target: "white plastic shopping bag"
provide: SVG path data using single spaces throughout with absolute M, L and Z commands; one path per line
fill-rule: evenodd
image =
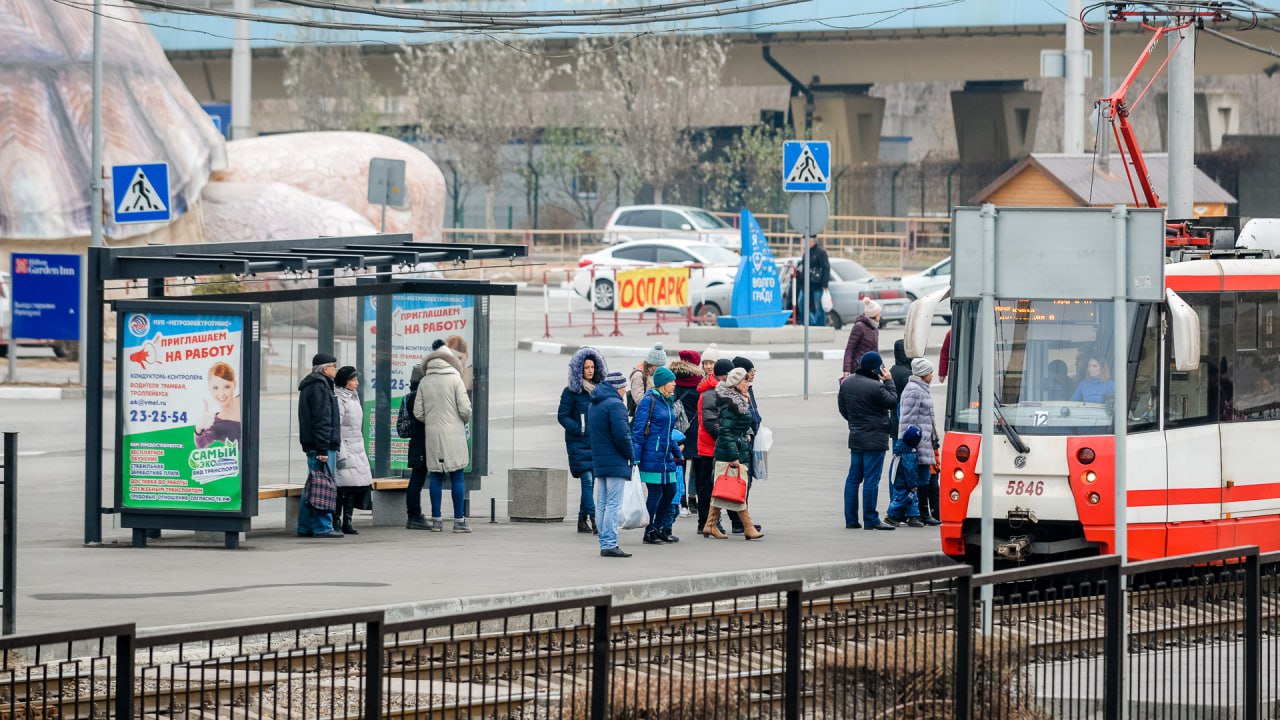
M 625 484 L 620 512 L 619 525 L 621 529 L 630 529 L 643 528 L 649 524 L 649 514 L 647 508 L 647 490 L 644 483 L 640 480 L 638 470 L 633 473 L 632 479 Z
M 773 434 L 771 429 L 766 426 L 762 426 L 754 438 L 752 452 L 751 475 L 756 480 L 765 480 L 768 476 L 768 452 L 772 446 Z
M 821 307 L 824 312 L 831 312 L 834 306 L 834 302 L 831 294 L 828 289 L 824 289 L 820 300 Z

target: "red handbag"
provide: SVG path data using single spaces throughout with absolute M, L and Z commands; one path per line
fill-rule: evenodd
M 737 467 L 727 466 L 724 472 L 715 479 L 712 492 L 712 499 L 738 504 L 745 504 L 747 493 L 747 481 L 743 478 L 741 464 Z

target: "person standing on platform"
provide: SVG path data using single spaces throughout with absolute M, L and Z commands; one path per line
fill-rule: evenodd
M 307 457 L 308 472 L 322 466 L 331 476 L 336 474 L 337 454 L 341 447 L 340 414 L 333 380 L 338 368 L 335 356 L 327 353 L 316 353 L 312 359 L 313 371 L 299 382 L 298 416 L 299 424 L 299 442 Z M 297 534 L 303 537 L 340 538 L 344 535 L 333 528 L 331 513 L 317 511 L 310 507 L 304 490 L 298 516 Z
M 656 343 L 648 352 L 645 358 L 633 368 L 628 376 L 628 396 L 627 400 L 628 416 L 633 418 L 636 407 L 645 394 L 654 387 L 653 375 L 657 368 L 667 366 L 667 356 L 662 343 Z
M 704 377 L 714 375 L 714 368 L 715 364 L 720 358 L 720 352 L 717 343 L 711 343 L 701 355 L 700 358 Z
M 680 405 L 683 415 L 677 417 L 676 429 L 688 437 L 694 437 L 691 429 L 696 421 L 699 395 L 697 388 L 705 376 L 699 352 L 692 350 L 680 350 L 678 359 L 671 362 L 668 367 L 676 377 L 675 399 Z M 696 489 L 691 482 L 683 482 L 683 479 L 692 479 L 692 472 L 682 471 L 679 475 L 682 481 L 678 483 L 676 502 L 681 516 L 687 516 L 696 509 Z M 686 461 L 692 460 L 689 454 L 685 454 Z M 682 470 L 687 470 L 688 461 Z M 696 457 L 696 452 L 691 454 Z
M 714 459 L 714 475 L 717 479 L 722 475 L 736 471 L 744 482 L 749 478 L 753 443 L 752 418 L 749 396 L 750 384 L 747 379 L 747 371 L 741 368 L 734 368 L 714 390 L 717 398 L 719 432 L 716 439 Z M 710 533 L 718 521 L 722 509 L 734 511 L 738 514 L 746 541 L 764 537 L 751 519 L 746 501 L 740 503 L 713 496 L 709 515 L 704 528 L 704 533 Z
M 861 358 L 867 352 L 878 352 L 879 348 L 878 332 L 882 311 L 881 306 L 870 298 L 864 298 L 864 312 L 856 317 L 852 324 L 843 359 L 843 377 L 848 377 L 858 369 Z
M 714 482 L 715 444 L 719 431 L 718 409 L 715 388 L 734 369 L 731 360 L 717 359 L 712 372 L 698 385 L 699 401 L 697 420 L 697 459 L 695 463 L 695 484 L 698 501 L 698 527 L 703 537 L 726 538 L 718 523 L 709 527 L 707 521 L 710 509 L 710 496 Z
M 426 356 L 421 364 L 424 373 L 415 399 L 414 414 L 425 426 L 425 446 L 432 516 L 430 522 L 432 532 L 443 532 L 443 523 L 441 514 L 443 484 L 448 481 L 454 514 L 453 533 L 471 533 L 466 517 L 464 469 L 471 463 L 466 424 L 471 419 L 472 407 L 462 376 L 464 366 L 448 347 L 442 347 Z
M 936 430 L 936 419 L 934 403 L 930 389 L 934 371 L 932 364 L 926 358 L 915 358 L 911 364 L 911 375 L 900 396 L 899 409 L 900 418 L 898 438 L 902 440 L 908 427 L 916 426 L 922 434 L 915 449 L 917 457 L 917 476 L 912 484 L 917 494 L 920 520 L 925 525 L 938 526 L 940 488 L 938 475 L 932 471 L 937 462 L 936 450 L 939 446 Z
M 558 422 L 563 428 L 570 473 L 580 481 L 580 501 L 578 511 L 577 533 L 592 534 L 598 532 L 595 520 L 596 513 L 590 441 L 587 430 L 587 414 L 590 407 L 591 395 L 607 373 L 604 359 L 594 347 L 582 347 L 570 359 L 567 385 L 562 391 L 557 414 Z
M 643 543 L 657 545 L 678 542 L 678 538 L 672 535 L 671 529 L 675 513 L 673 503 L 676 487 L 676 465 L 683 462 L 678 446 L 672 439 L 675 424 L 676 412 L 674 396 L 676 379 L 670 369 L 661 366 L 654 373 L 654 388 L 643 397 L 638 405 L 632 425 L 631 436 L 641 481 L 645 483 L 647 492 L 647 507 L 651 521 L 645 530 Z
M 862 357 L 856 372 L 842 381 L 838 395 L 838 408 L 848 425 L 848 443 L 851 459 L 844 491 L 844 504 L 846 529 L 862 527 L 869 530 L 895 530 L 893 526 L 881 521 L 877 512 L 878 490 L 886 452 L 889 447 L 889 431 L 892 410 L 898 401 L 891 376 L 877 352 L 867 352 Z M 858 485 L 862 485 L 863 525 L 858 522 Z
M 619 372 L 610 372 L 592 394 L 587 417 L 588 437 L 591 449 L 592 467 L 597 494 L 596 503 L 598 538 L 601 557 L 632 557 L 618 546 L 618 529 L 622 498 L 625 484 L 632 479 L 632 466 L 636 460 L 623 396 L 627 391 L 627 379 Z
M 410 393 L 402 399 L 400 412 L 404 417 L 407 424 L 408 444 L 406 463 L 410 470 L 410 477 L 406 495 L 406 508 L 407 514 L 406 529 L 431 530 L 431 525 L 423 514 L 421 504 L 421 494 L 426 485 L 428 473 L 426 468 L 425 445 L 425 425 L 414 416 L 413 409 L 423 373 L 421 366 L 417 365 L 412 369 L 409 387 Z
M 826 326 L 826 313 L 822 305 L 822 298 L 829 285 L 830 279 L 830 264 L 828 254 L 821 245 L 819 238 L 814 236 L 808 250 L 809 294 L 808 298 L 802 298 L 802 306 L 805 310 L 807 317 L 800 319 L 812 326 Z M 802 284 L 797 289 L 797 295 L 803 293 L 803 278 L 799 277 L 794 279 Z
M 747 372 L 746 376 L 751 419 L 752 423 L 751 432 L 753 437 L 758 433 L 762 422 L 762 417 L 760 413 L 754 392 L 754 384 L 756 376 L 756 370 L 751 360 L 741 356 L 737 356 L 732 359 L 734 368 L 740 368 Z M 744 534 L 743 525 L 737 512 L 730 509 L 727 513 L 730 519 L 732 534 Z M 748 490 L 753 483 L 754 477 L 747 475 Z M 758 531 L 763 528 L 757 524 L 754 528 Z
M 359 534 L 351 524 L 354 509 L 371 510 L 372 474 L 369 459 L 364 446 L 364 413 L 361 399 L 357 393 L 360 378 L 355 367 L 345 366 L 338 370 L 335 376 L 335 391 L 340 410 L 341 448 L 338 456 L 336 482 L 338 489 L 338 501 L 339 513 L 335 513 L 335 522 L 341 516 L 341 532 L 347 535 Z

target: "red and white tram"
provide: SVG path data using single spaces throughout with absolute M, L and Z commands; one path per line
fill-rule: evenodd
M 998 299 L 996 303 L 996 395 L 998 415 L 993 481 L 997 559 L 1054 559 L 1114 551 L 1114 460 L 1113 411 L 1128 414 L 1127 499 L 1129 559 L 1140 560 L 1242 545 L 1280 551 L 1280 452 L 1280 389 L 1280 259 L 1204 259 L 1166 266 L 1166 302 L 1129 305 L 1130 345 L 1125 351 L 1130 393 L 1122 402 L 1107 392 L 1112 371 L 1112 310 L 1109 302 Z M 955 302 L 944 444 L 941 459 L 941 540 L 944 553 L 974 562 L 979 558 L 981 439 L 978 388 L 978 301 Z

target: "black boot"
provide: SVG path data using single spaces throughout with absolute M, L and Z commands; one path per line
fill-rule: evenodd
M 579 515 L 577 523 L 577 533 L 590 534 L 592 531 L 587 519 L 588 515 Z
M 659 532 L 662 540 L 667 543 L 676 543 L 680 541 L 679 537 L 673 535 L 671 529 L 665 529 Z
M 346 535 L 358 535 L 359 533 L 354 528 L 351 523 L 353 509 L 349 506 L 344 506 L 343 511 L 343 517 L 341 531 Z
M 588 515 L 587 518 L 588 525 L 589 525 L 591 534 L 598 535 L 598 530 L 595 519 L 594 515 Z
M 644 534 L 643 541 L 644 544 L 659 545 L 665 544 L 666 541 L 661 536 L 660 531 L 647 529 Z

